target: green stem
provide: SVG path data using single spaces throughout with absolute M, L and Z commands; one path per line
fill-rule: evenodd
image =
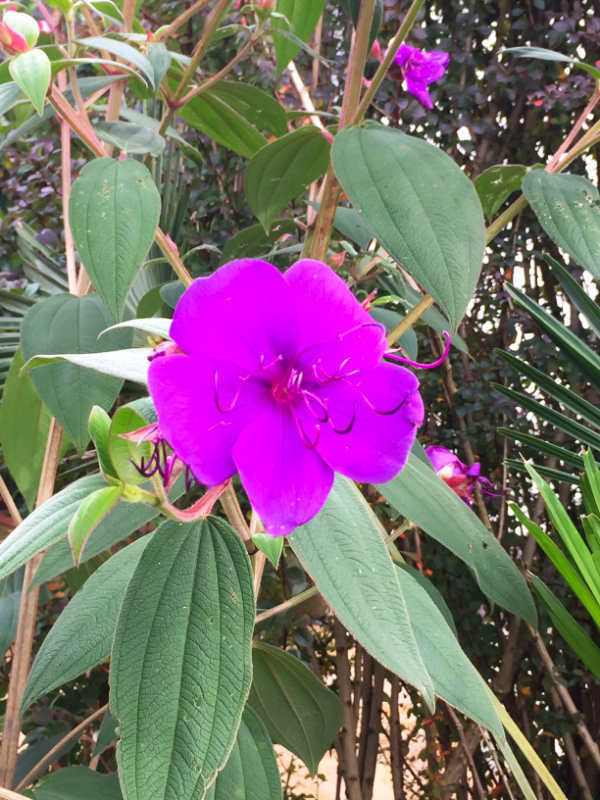
M 353 119 L 360 99 L 360 92 L 368 50 L 369 39 L 375 4 L 375 0 L 362 0 L 357 27 L 352 42 L 346 73 L 346 83 L 339 125 L 339 131 Z
M 388 70 L 399 47 L 403 43 L 411 29 L 425 0 L 414 0 L 408 11 L 398 31 L 391 41 L 388 47 L 385 55 L 362 99 L 353 120 L 354 125 L 361 122 L 376 92 L 386 75 Z
M 387 338 L 388 344 L 392 345 L 396 343 L 407 330 L 414 325 L 417 320 L 424 314 L 427 309 L 433 305 L 434 299 L 430 294 L 426 294 L 419 302 L 390 333 Z

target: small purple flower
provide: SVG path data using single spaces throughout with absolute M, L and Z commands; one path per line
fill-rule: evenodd
M 426 108 L 433 109 L 433 104 L 427 86 L 443 77 L 449 64 L 450 57 L 449 53 L 442 51 L 426 51 L 411 47 L 403 43 L 399 48 L 394 57 L 394 61 L 401 69 L 406 82 L 407 91 L 415 96 L 418 101 Z
M 428 446 L 425 451 L 432 464 L 435 471 L 458 496 L 471 506 L 473 501 L 472 494 L 475 485 L 479 485 L 485 494 L 495 497 L 500 496 L 488 491 L 484 486 L 492 486 L 491 482 L 480 475 L 481 465 L 477 462 L 469 466 L 461 461 L 454 453 L 441 446 Z
M 157 410 L 160 432 L 199 482 L 214 487 L 238 472 L 251 502 L 271 535 L 283 535 L 311 519 L 323 507 L 337 471 L 357 481 L 386 482 L 401 471 L 423 418 L 423 406 L 416 377 L 406 369 L 382 360 L 389 353 L 384 328 L 371 318 L 344 283 L 326 264 L 305 258 L 282 274 L 271 264 L 252 258 L 225 264 L 210 277 L 197 279 L 179 299 L 170 334 L 181 353 L 166 353 L 149 364 L 149 388 Z

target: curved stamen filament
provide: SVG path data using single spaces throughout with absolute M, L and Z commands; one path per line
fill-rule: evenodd
M 356 417 L 356 405 L 354 402 L 351 416 L 350 421 L 346 427 L 342 428 L 336 428 L 330 416 L 329 423 L 334 433 L 343 435 L 349 433 L 352 429 L 354 425 Z
M 320 426 L 318 422 L 315 426 L 316 430 L 316 434 L 314 442 L 311 442 L 306 433 L 302 425 L 302 423 L 295 410 L 292 405 L 290 409 L 301 443 L 307 448 L 311 450 L 315 449 L 319 441 L 320 435 Z
M 450 351 L 451 339 L 449 332 L 444 330 L 443 333 L 446 339 L 446 342 L 444 350 L 441 356 L 435 361 L 429 364 L 418 362 L 396 355 L 390 351 L 385 353 L 385 357 L 400 363 L 404 363 L 415 368 L 426 369 L 432 369 L 441 365 L 446 359 Z
M 231 402 L 228 407 L 224 407 L 221 403 L 219 397 L 219 392 L 218 381 L 219 373 L 217 369 L 215 369 L 214 377 L 215 391 L 215 404 L 220 413 L 229 413 L 234 410 L 239 400 L 243 384 L 247 377 L 237 376 L 238 385 Z
M 315 394 L 306 389 L 301 392 L 302 398 L 309 412 L 320 422 L 328 422 L 329 414 L 326 404 Z M 323 416 L 320 415 L 310 403 L 314 403 Z

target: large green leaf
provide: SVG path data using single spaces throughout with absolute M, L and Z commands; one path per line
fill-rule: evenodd
M 289 540 L 302 565 L 311 576 L 328 603 L 345 626 L 372 655 L 385 666 L 416 687 L 424 696 L 429 706 L 434 706 L 434 687 L 418 645 L 414 628 L 395 568 L 387 551 L 380 525 L 355 485 L 339 475 L 325 506 L 315 518 L 292 533 Z
M 484 725 L 497 737 L 503 738 L 503 729 L 491 702 L 488 687 L 463 651 L 455 635 L 438 605 L 434 601 L 430 593 L 412 573 L 405 569 L 398 569 L 398 579 L 406 600 L 411 621 L 415 630 L 418 644 L 429 673 L 432 677 L 436 694 L 478 723 Z
M 98 342 L 98 334 L 110 324 L 110 316 L 102 300 L 96 295 L 87 295 L 81 298 L 66 294 L 58 294 L 46 298 L 35 304 L 27 314 L 22 323 L 22 346 L 25 361 L 40 353 L 94 353 L 111 345 L 115 348 L 127 346 L 132 334 L 122 331 L 111 332 L 109 341 Z M 88 420 L 92 407 L 97 405 L 107 410 L 112 406 L 122 386 L 122 380 L 106 378 L 96 373 L 72 364 L 61 363 L 43 367 L 33 372 L 31 376 L 40 397 L 67 432 L 79 450 L 83 450 L 89 441 Z
M 293 199 L 303 192 L 307 185 L 324 174 L 328 167 L 330 145 L 316 126 L 306 126 L 290 133 L 265 146 L 252 157 L 246 169 L 244 180 L 244 189 L 249 205 L 268 233 L 277 214 Z
M 59 770 L 47 776 L 35 790 L 34 795 L 35 800 L 81 800 L 85 797 L 89 800 L 122 800 L 122 796 L 117 775 L 115 773 L 107 774 L 100 773 L 83 766 L 70 766 Z
M 295 57 L 300 50 L 300 46 L 276 31 L 279 29 L 289 31 L 295 35 L 301 42 L 306 42 L 311 36 L 324 9 L 324 0 L 277 0 L 276 8 L 278 15 L 272 18 L 273 38 L 275 47 L 278 73 L 282 72 Z
M 127 800 L 200 800 L 229 756 L 236 736 L 251 681 L 251 641 L 255 610 L 249 558 L 240 537 L 225 523 L 215 517 L 196 524 L 163 523 L 144 552 L 127 589 L 119 617 L 112 654 L 110 709 L 119 720 L 120 738 L 117 753 L 121 783 Z
M 250 707 L 246 706 L 234 746 L 226 765 L 218 775 L 215 783 L 210 787 L 205 800 L 282 800 L 282 785 L 279 771 L 272 744 L 262 722 Z
M 5 462 L 28 507 L 33 509 L 44 457 L 44 448 L 39 444 L 46 441 L 51 418 L 51 414 L 42 402 L 29 376 L 19 374 L 24 362 L 20 349 L 13 359 L 4 386 L 0 411 L 0 441 Z
M 517 57 L 528 58 L 551 61 L 562 63 L 568 63 L 591 74 L 596 80 L 600 80 L 600 69 L 591 65 L 559 52 L 541 47 L 529 46 L 522 46 L 518 47 L 508 48 L 501 50 L 502 54 L 509 53 Z
M 320 760 L 331 745 L 342 723 L 342 709 L 338 697 L 323 685 L 310 670 L 299 659 L 284 651 L 261 642 L 254 645 L 253 652 L 253 680 L 249 703 L 260 716 L 266 726 L 272 741 L 283 745 L 301 759 L 312 774 L 316 773 Z
M 99 138 L 127 153 L 134 154 L 148 154 L 157 157 L 161 154 L 165 146 L 165 139 L 150 127 L 129 122 L 115 121 L 99 121 L 94 125 Z
M 523 181 L 523 192 L 536 214 L 540 223 L 548 235 L 583 267 L 591 272 L 596 278 L 600 278 L 600 195 L 597 188 L 588 180 L 582 176 L 567 174 L 552 174 L 542 170 L 535 170 L 528 174 Z
M 120 607 L 128 584 L 142 554 L 152 537 L 148 535 L 125 547 L 98 568 L 88 579 L 62 612 L 46 637 L 31 668 L 21 707 L 22 711 L 26 710 L 37 698 L 57 687 L 77 677 L 108 658 L 110 654 Z
M 476 179 L 474 184 L 486 216 L 490 221 L 497 211 L 511 194 L 521 189 L 522 181 L 528 170 L 527 166 L 514 164 L 492 166 L 482 172 Z
M 105 51 L 117 56 L 130 63 L 143 74 L 148 83 L 155 89 L 157 88 L 155 84 L 155 70 L 153 64 L 148 58 L 133 47 L 125 42 L 107 37 L 99 37 L 95 36 L 82 39 L 78 43 L 89 48 Z
M 268 142 L 251 121 L 247 119 L 239 109 L 229 104 L 228 99 L 208 89 L 192 98 L 186 105 L 179 109 L 177 113 L 190 125 L 229 149 L 245 157 L 250 157 L 264 146 Z
M 449 316 L 452 327 L 456 328 L 465 311 L 479 277 L 485 244 L 485 229 L 481 205 L 473 185 L 452 159 L 439 148 L 423 140 L 376 123 L 367 123 L 361 126 L 349 126 L 335 137 L 332 153 L 334 168 L 344 190 L 369 227 L 392 257 L 430 293 Z
M 525 580 L 509 556 L 472 511 L 437 475 L 431 468 L 411 453 L 404 468 L 395 479 L 378 487 L 381 492 L 398 511 L 450 550 L 470 567 L 482 591 L 493 601 L 529 622 L 532 626 L 538 626 L 535 606 Z
M 91 492 L 106 485 L 103 475 L 92 475 L 80 479 L 70 484 L 36 509 L 0 543 L 0 580 L 10 574 L 27 561 L 34 555 L 65 536 L 68 524 L 83 499 Z
M 101 158 L 88 163 L 83 169 L 80 176 L 73 184 L 69 207 L 71 227 L 76 246 L 87 272 L 116 320 L 121 318 L 127 294 L 136 273 L 144 260 L 153 241 L 161 210 L 160 196 L 150 173 L 143 164 L 132 159 L 117 161 L 107 158 Z

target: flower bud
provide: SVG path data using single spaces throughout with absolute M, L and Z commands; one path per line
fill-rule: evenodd
M 19 54 L 27 51 L 34 47 L 39 36 L 40 29 L 36 20 L 30 15 L 15 11 L 9 10 L 3 16 L 0 26 L 0 44 L 5 51 L 10 54 Z

